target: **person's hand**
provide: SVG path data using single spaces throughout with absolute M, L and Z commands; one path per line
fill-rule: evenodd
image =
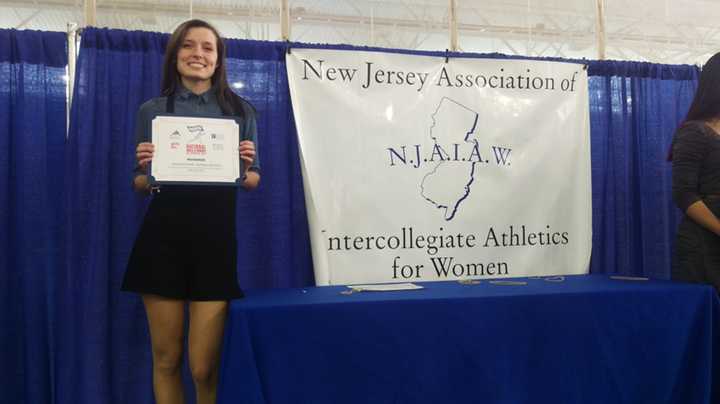
M 143 143 L 139 143 L 136 149 L 136 156 L 137 164 L 145 171 L 148 163 L 152 160 L 154 152 L 154 144 L 146 142 L 141 142 Z
M 239 156 L 241 160 L 242 160 L 244 164 L 244 168 L 246 172 L 253 164 L 255 160 L 256 151 L 255 150 L 255 146 L 253 142 L 248 140 L 244 140 L 239 143 Z

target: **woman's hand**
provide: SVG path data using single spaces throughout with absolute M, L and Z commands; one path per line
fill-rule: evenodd
M 146 142 L 141 142 L 143 143 L 139 143 L 136 149 L 136 157 L 137 163 L 142 169 L 146 171 L 148 163 L 152 160 L 154 153 L 154 144 Z
M 260 179 L 258 172 L 249 170 L 255 161 L 256 153 L 254 142 L 247 140 L 240 142 L 238 152 L 239 150 L 239 155 L 244 167 L 244 180 L 242 186 L 247 190 L 252 190 L 258 186 Z
M 244 140 L 239 143 L 239 158 L 243 161 L 244 165 L 244 170 L 247 174 L 248 169 L 252 166 L 255 160 L 256 151 L 255 150 L 255 146 L 253 142 L 248 140 Z

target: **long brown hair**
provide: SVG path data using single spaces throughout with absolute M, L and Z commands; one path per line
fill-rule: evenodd
M 166 96 L 175 95 L 180 82 L 180 76 L 177 70 L 177 53 L 189 30 L 193 28 L 205 28 L 211 30 L 216 37 L 217 60 L 215 70 L 211 78 L 212 87 L 215 91 L 218 102 L 223 112 L 227 114 L 245 117 L 246 112 L 253 109 L 249 103 L 233 92 L 228 85 L 226 70 L 226 46 L 218 32 L 212 25 L 205 21 L 197 19 L 192 19 L 183 23 L 175 29 L 168 42 L 164 58 L 163 69 L 163 75 L 161 87 L 161 93 Z
M 692 120 L 707 120 L 715 118 L 720 118 L 720 53 L 716 53 L 706 62 L 701 71 L 697 89 L 695 95 L 684 122 Z
M 720 117 L 720 53 L 716 53 L 702 66 L 697 88 L 685 119 L 681 122 L 680 127 L 691 121 L 700 120 L 705 121 Z M 672 144 L 668 153 L 667 160 L 673 161 Z

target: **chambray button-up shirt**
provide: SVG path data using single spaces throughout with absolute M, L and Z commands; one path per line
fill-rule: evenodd
M 183 86 L 179 86 L 175 98 L 174 115 L 182 116 L 219 117 L 224 117 L 213 88 L 199 95 L 195 94 Z M 136 146 L 143 142 L 151 142 L 151 135 L 152 121 L 157 115 L 166 114 L 167 97 L 156 97 L 142 104 L 137 114 L 135 132 Z M 234 116 L 240 128 L 240 140 L 250 140 L 254 142 L 256 150 L 255 161 L 249 169 L 258 172 L 260 170 L 256 123 L 254 115 L 250 115 L 243 118 Z M 139 167 L 135 167 L 135 176 L 146 173 Z

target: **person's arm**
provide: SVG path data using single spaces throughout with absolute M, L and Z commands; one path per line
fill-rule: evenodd
M 150 118 L 153 100 L 145 103 L 139 108 L 136 119 L 135 132 L 135 141 L 136 147 L 135 151 L 136 163 L 133 173 L 133 188 L 137 193 L 149 194 L 150 190 L 150 185 L 148 179 L 147 172 L 148 164 L 152 161 L 154 150 L 154 146 L 150 141 Z
M 256 188 L 259 184 L 260 180 L 260 176 L 258 172 L 249 170 L 246 173 L 246 177 L 242 185 L 246 190 L 251 190 Z
M 673 199 L 678 207 L 689 217 L 698 224 L 716 234 L 720 235 L 720 221 L 702 200 L 699 194 L 699 179 L 702 163 L 706 156 L 709 149 L 707 135 L 696 125 L 689 125 L 679 129 L 672 147 L 672 191 Z
M 148 194 L 150 190 L 150 186 L 147 175 L 141 174 L 135 176 L 133 183 L 133 188 L 135 192 Z
M 244 180 L 241 185 L 247 190 L 254 190 L 258 185 L 260 180 L 260 176 L 257 170 L 256 153 L 254 141 L 248 140 L 244 140 L 240 142 L 239 151 L 240 158 L 242 162 L 242 167 L 244 167 Z
M 720 236 L 720 220 L 712 212 L 702 200 L 698 200 L 698 201 L 690 205 L 687 209 L 685 213 L 694 221 L 715 234 Z
M 239 153 L 245 177 L 243 182 L 242 187 L 249 191 L 255 189 L 259 185 L 260 179 L 260 166 L 258 150 L 257 129 L 254 110 L 248 108 L 246 117 L 244 138 L 239 145 Z
M 133 187 L 136 192 L 143 193 L 149 193 L 150 189 L 150 186 L 147 174 L 147 166 L 152 159 L 154 152 L 154 144 L 143 142 L 136 147 L 136 158 L 137 164 L 133 183 Z

